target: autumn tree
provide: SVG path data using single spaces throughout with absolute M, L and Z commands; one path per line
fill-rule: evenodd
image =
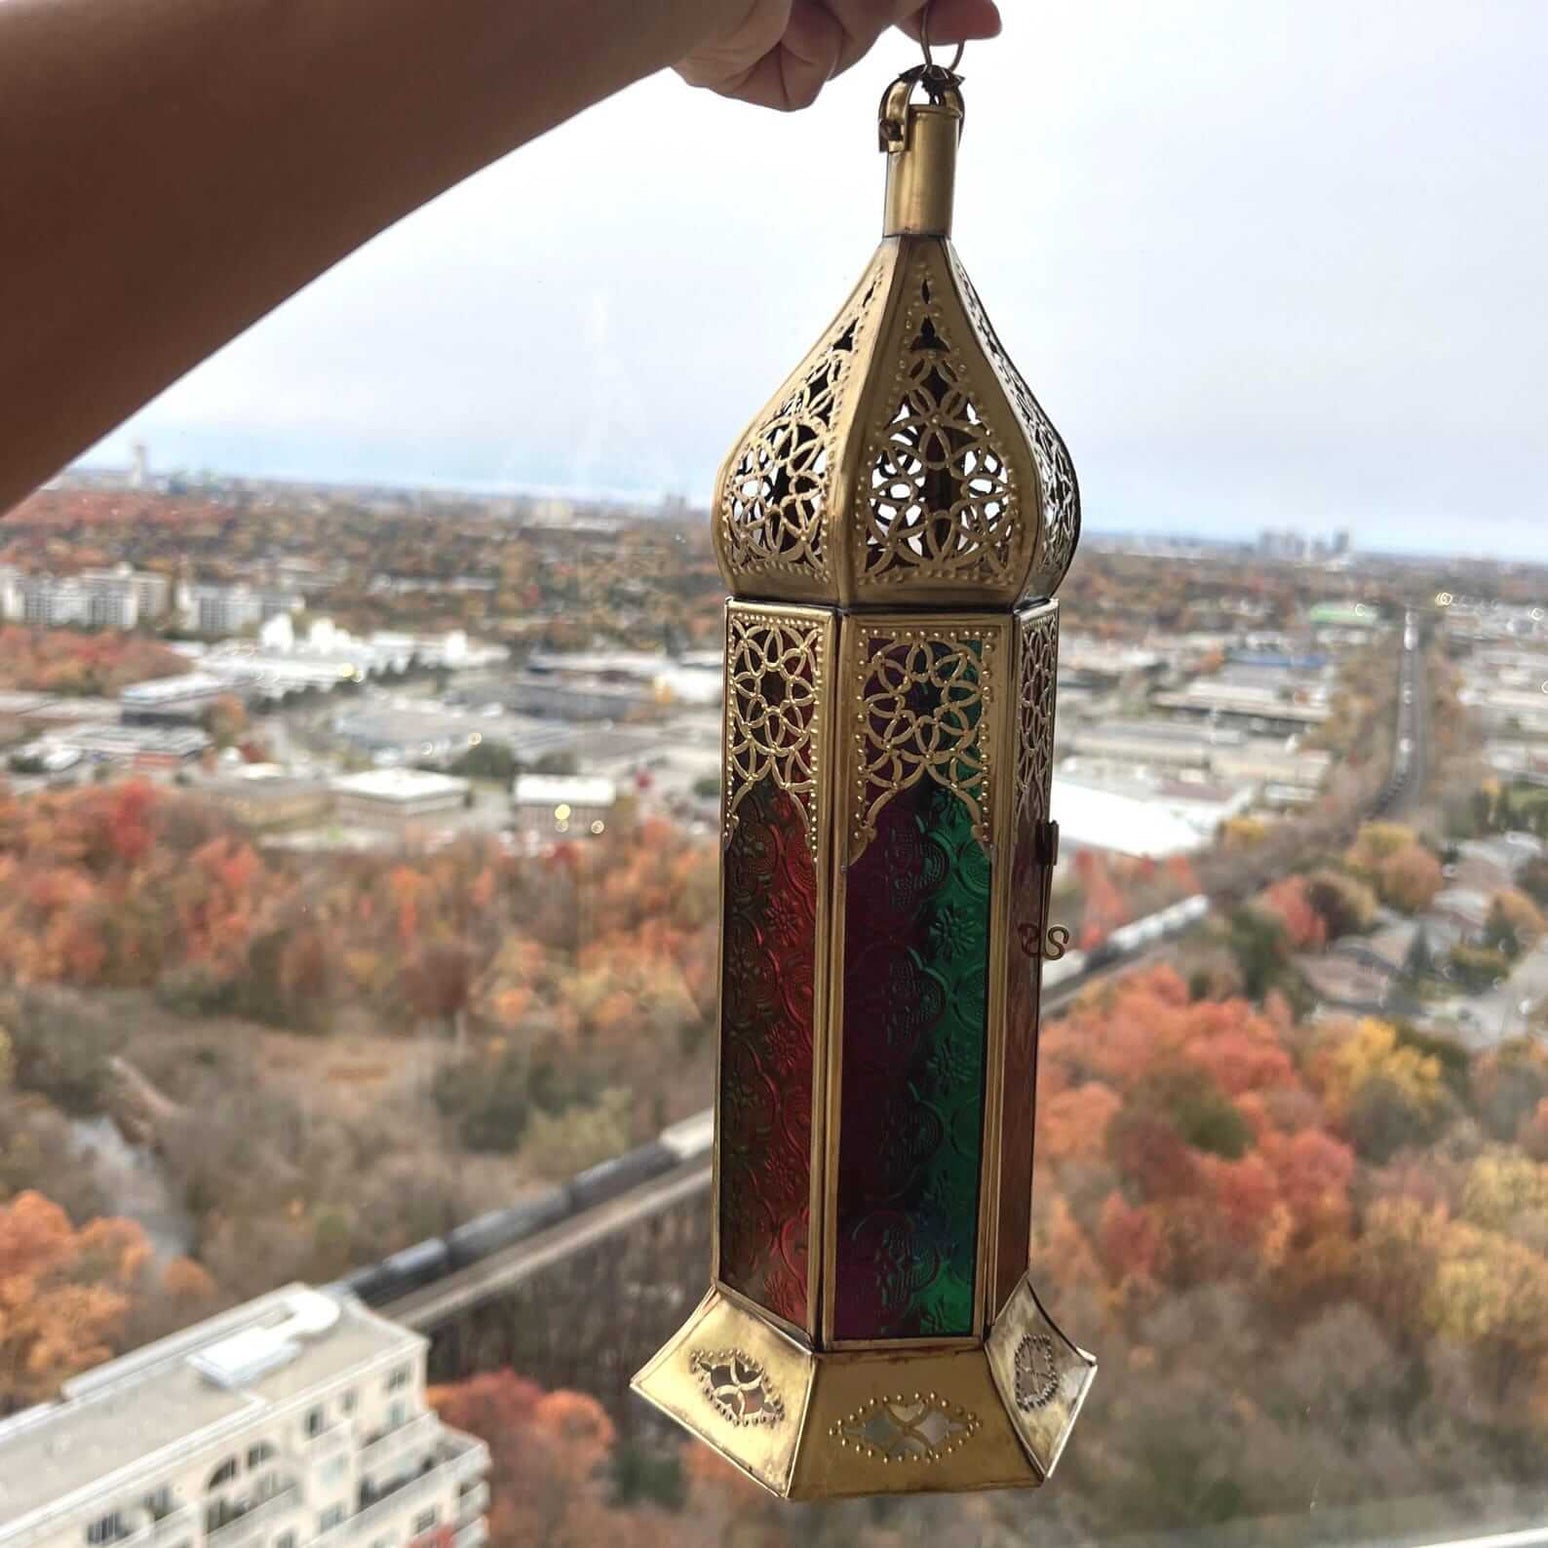
M 115 1353 L 150 1253 L 141 1228 L 127 1220 L 95 1219 L 77 1231 L 60 1207 L 37 1192 L 25 1192 L 0 1207 L 0 1412 L 50 1397 L 63 1380 Z

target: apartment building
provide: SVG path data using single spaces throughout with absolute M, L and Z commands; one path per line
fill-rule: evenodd
M 86 570 L 75 576 L 23 575 L 11 569 L 0 574 L 0 617 L 37 626 L 129 630 L 158 618 L 166 611 L 171 586 L 166 577 L 152 572 L 138 572 L 124 564 L 110 569 Z
M 0 1548 L 481 1548 L 486 1532 L 488 1451 L 483 1443 L 444 1426 L 424 1398 L 426 1340 L 379 1317 L 348 1295 L 294 1284 L 66 1382 L 60 1398 L 0 1422 Z

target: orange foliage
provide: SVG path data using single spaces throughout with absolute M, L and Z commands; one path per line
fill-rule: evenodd
M 186 672 L 189 664 L 182 656 L 154 640 L 119 632 L 81 633 L 59 629 L 35 629 L 18 625 L 0 626 L 0 688 L 71 695 L 114 696 L 129 683 Z
M 132 1221 L 96 1219 L 77 1232 L 62 1209 L 36 1192 L 25 1192 L 0 1207 L 0 1411 L 49 1397 L 62 1380 L 114 1354 L 150 1251 L 142 1231 Z

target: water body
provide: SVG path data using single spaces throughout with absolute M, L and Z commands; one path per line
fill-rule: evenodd
M 72 1121 L 70 1126 L 76 1151 L 90 1160 L 93 1175 L 111 1214 L 135 1220 L 145 1232 L 159 1265 L 191 1252 L 195 1239 L 194 1222 L 168 1182 L 158 1157 L 149 1147 L 129 1143 L 111 1117 L 100 1115 Z

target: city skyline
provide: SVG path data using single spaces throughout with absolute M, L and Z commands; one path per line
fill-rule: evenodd
M 1248 13 L 1198 0 L 1163 13 L 1116 2 L 1086 13 L 1011 13 L 1003 40 L 970 49 L 957 240 L 992 316 L 1076 455 L 1091 530 L 1243 536 L 1266 526 L 1350 527 L 1357 547 L 1548 557 L 1536 506 L 1548 474 L 1531 391 L 1548 353 L 1536 282 L 1548 213 L 1524 194 L 1547 121 L 1530 64 L 1548 35 L 1548 15 L 1515 0 L 1474 8 L 1278 4 Z M 122 464 L 139 438 L 166 464 L 313 479 L 706 497 L 720 456 L 831 316 L 875 245 L 882 178 L 870 128 L 879 86 L 911 56 L 898 38 L 835 85 L 813 112 L 786 119 L 716 100 L 663 76 L 624 93 L 467 182 L 353 256 L 110 435 L 92 456 Z

